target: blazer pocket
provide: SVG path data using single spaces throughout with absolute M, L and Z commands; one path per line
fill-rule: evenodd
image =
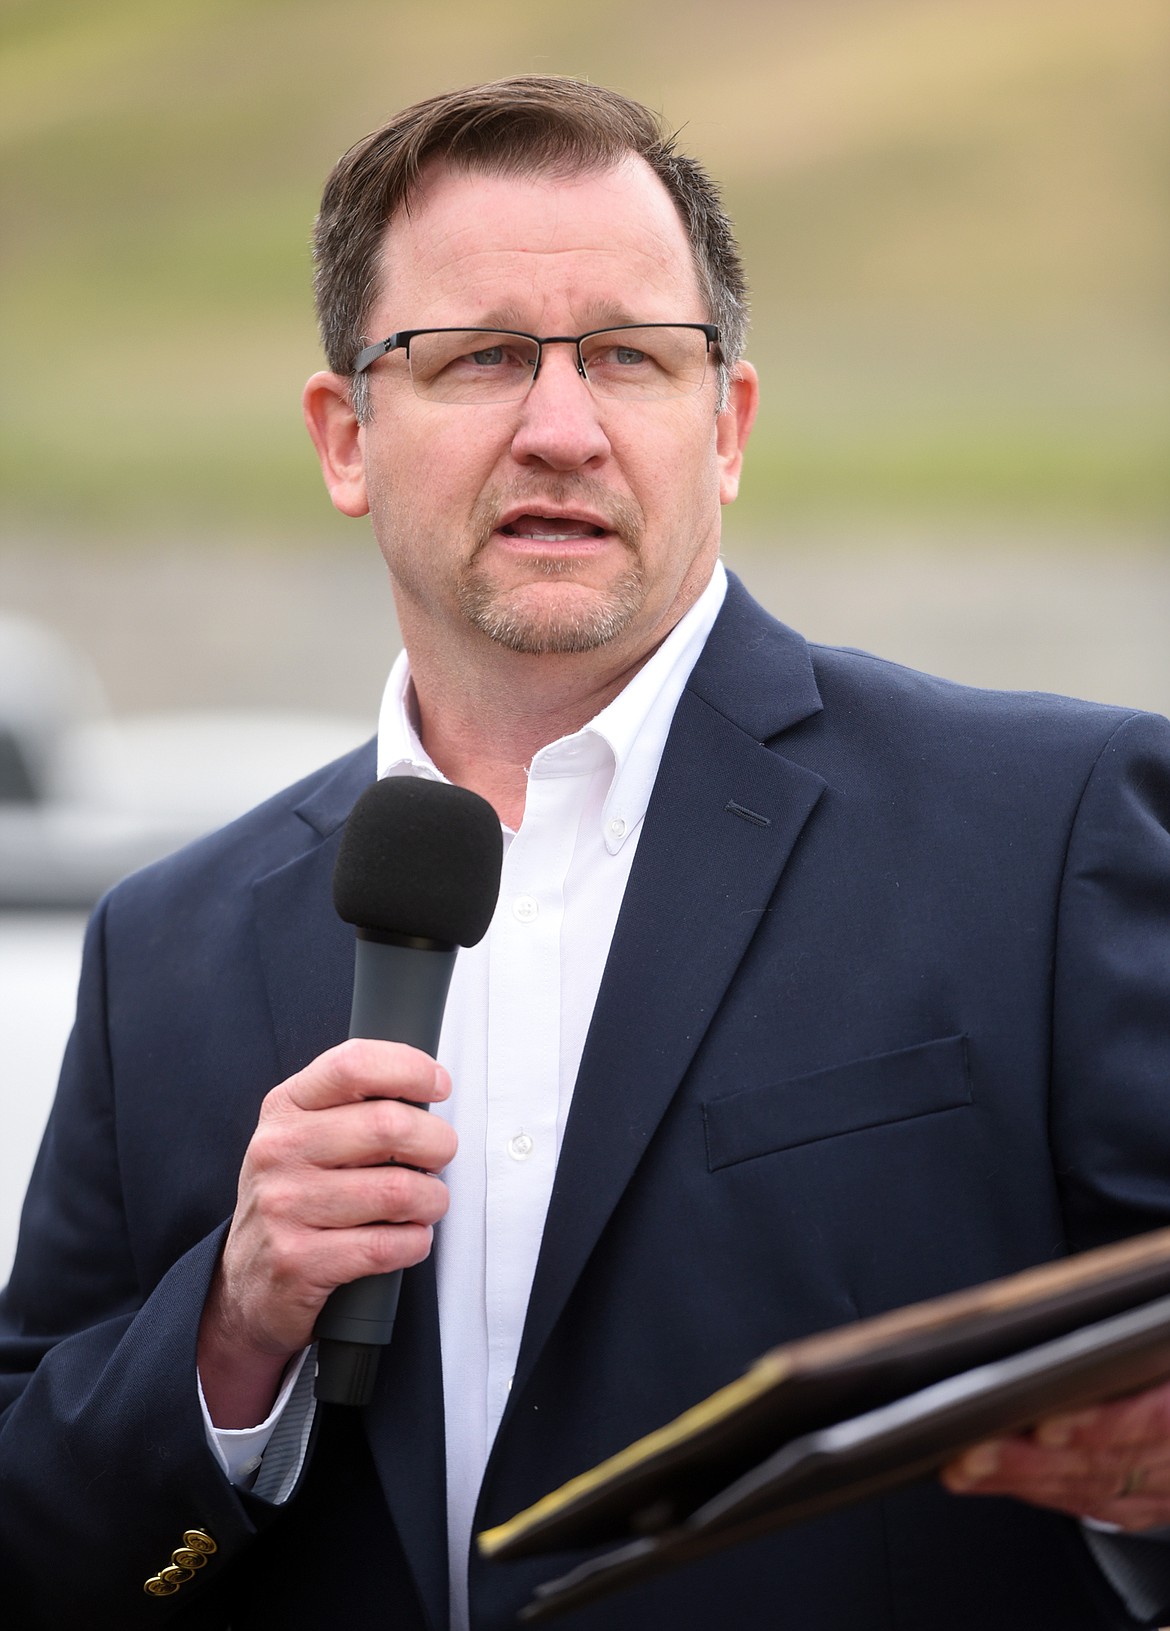
M 808 1075 L 751 1087 L 703 1104 L 709 1170 L 713 1171 L 762 1155 L 790 1149 L 840 1135 L 962 1107 L 972 1102 L 965 1036 L 957 1035 L 832 1067 Z

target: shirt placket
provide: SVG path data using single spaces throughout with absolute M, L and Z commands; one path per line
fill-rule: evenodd
M 505 859 L 501 896 L 490 945 L 485 1150 L 486 1233 L 487 1409 L 489 1443 L 506 1405 L 557 1161 L 561 1025 L 561 947 L 566 885 L 588 780 L 569 745 L 533 766 L 528 785 L 524 821 Z

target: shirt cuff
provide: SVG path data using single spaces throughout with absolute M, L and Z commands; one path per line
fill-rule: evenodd
M 1170 1552 L 1165 1543 L 1170 1533 L 1167 1529 L 1138 1532 L 1108 1532 L 1105 1526 L 1096 1521 L 1082 1520 L 1083 1538 L 1099 1569 L 1135 1620 L 1144 1625 L 1165 1624 L 1166 1605 L 1170 1600 Z
M 1121 1526 L 1108 1521 L 1082 1516 L 1078 1521 L 1085 1527 L 1105 1535 L 1129 1534 L 1134 1538 L 1161 1541 L 1170 1540 L 1170 1526 L 1165 1526 L 1154 1529 L 1139 1531 L 1124 1531 Z
M 288 1367 L 279 1393 L 271 1411 L 264 1421 L 254 1427 L 241 1429 L 223 1429 L 215 1427 L 209 1412 L 198 1371 L 197 1376 L 198 1395 L 208 1444 L 218 1463 L 232 1485 L 239 1488 L 249 1488 L 262 1460 L 271 1438 L 286 1409 L 312 1348 L 306 1348 Z

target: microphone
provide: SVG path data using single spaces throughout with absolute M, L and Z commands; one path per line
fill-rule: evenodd
M 355 977 L 349 1036 L 405 1042 L 434 1056 L 437 1050 L 445 1001 L 459 945 L 474 946 L 488 930 L 499 893 L 503 835 L 493 806 L 470 790 L 420 778 L 398 777 L 378 781 L 364 791 L 348 817 L 334 873 L 334 904 L 341 918 L 356 926 Z M 318 1360 L 315 1395 L 318 1400 L 359 1406 L 371 1401 L 380 1351 L 391 1340 L 402 1278 L 399 1269 L 340 1286 L 330 1294 L 317 1322 Z

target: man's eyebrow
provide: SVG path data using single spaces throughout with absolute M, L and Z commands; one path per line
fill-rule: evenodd
M 471 329 L 493 332 L 516 332 L 531 333 L 535 332 L 517 306 L 506 305 L 492 308 L 479 320 L 466 326 Z M 597 307 L 578 332 L 582 334 L 616 327 L 636 325 L 645 320 L 631 314 L 630 309 L 623 306 L 610 306 L 603 309 Z
M 526 326 L 525 321 L 518 308 L 511 306 L 500 306 L 492 308 L 483 315 L 482 319 L 471 326 L 486 330 L 500 330 L 514 332 L 531 332 Z

